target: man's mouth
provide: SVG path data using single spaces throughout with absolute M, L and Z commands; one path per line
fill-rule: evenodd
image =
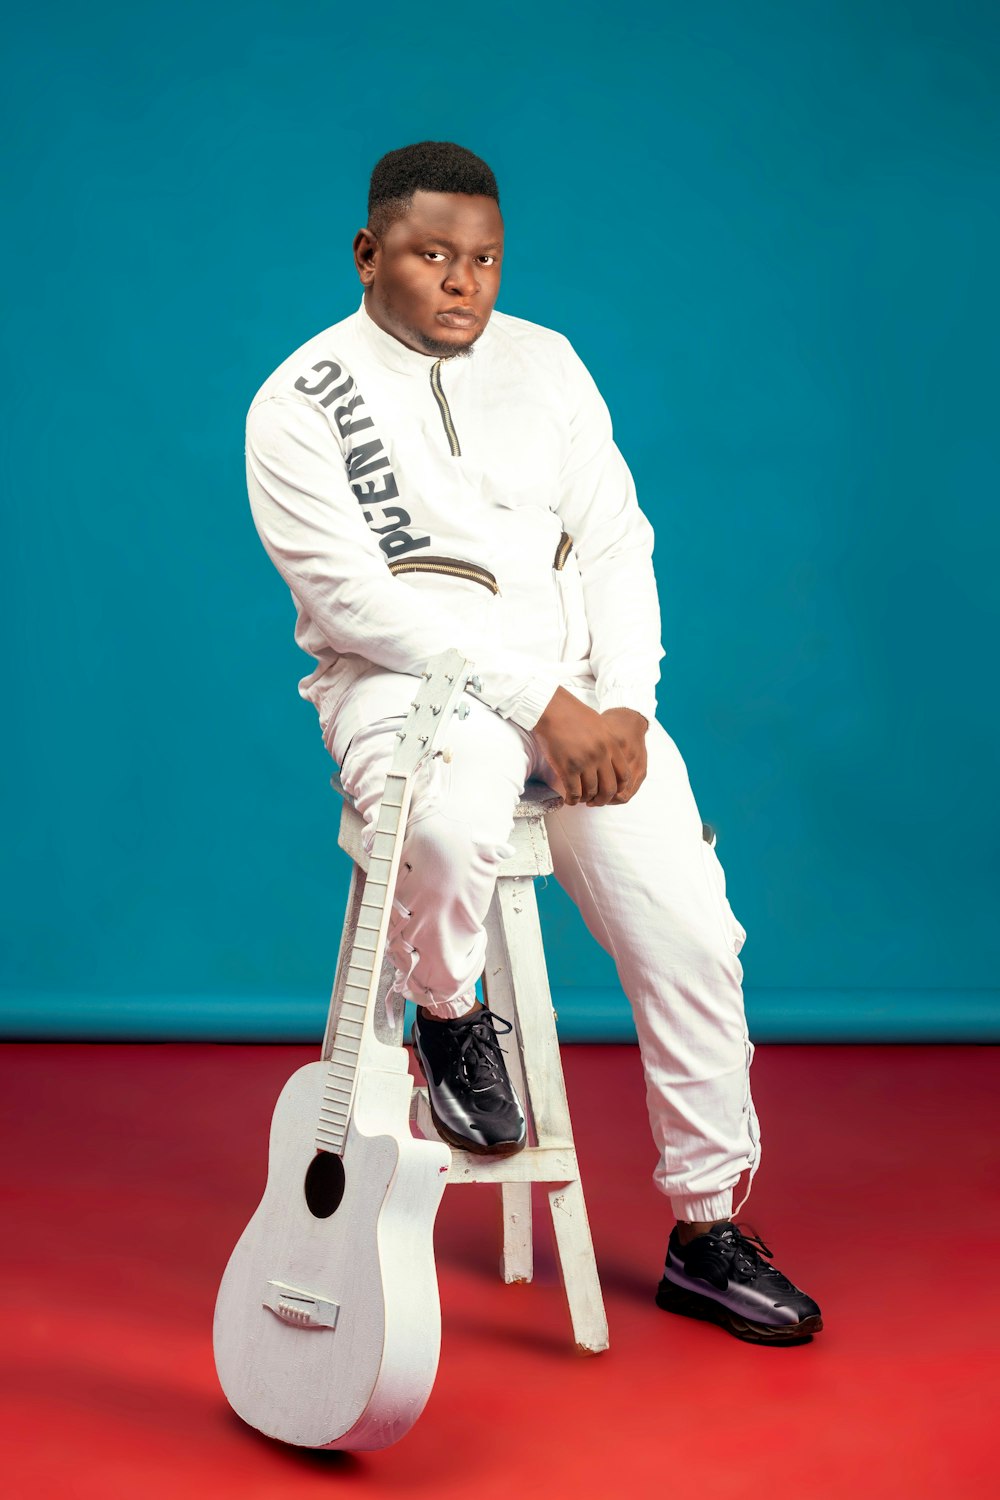
M 457 328 L 467 328 L 475 325 L 478 321 L 478 316 L 472 309 L 462 308 L 450 308 L 436 314 L 437 318 L 449 326 Z

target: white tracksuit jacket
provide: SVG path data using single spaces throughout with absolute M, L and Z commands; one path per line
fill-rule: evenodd
M 358 310 L 301 345 L 261 386 L 247 414 L 247 479 L 253 518 L 264 547 L 289 587 L 298 613 L 294 640 L 318 664 L 299 684 L 299 694 L 317 707 L 326 745 L 339 764 L 355 731 L 384 708 L 386 675 L 419 675 L 431 656 L 455 646 L 475 663 L 484 702 L 525 730 L 533 728 L 559 683 L 594 687 L 600 708 L 631 706 L 653 721 L 662 649 L 658 599 L 652 564 L 653 530 L 639 507 L 631 474 L 613 439 L 609 412 L 586 368 L 563 334 L 495 310 L 469 354 L 442 359 L 410 349 L 373 322 L 362 302 Z

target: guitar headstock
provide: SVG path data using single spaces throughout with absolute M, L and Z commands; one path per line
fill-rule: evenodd
M 411 773 L 428 754 L 435 753 L 442 747 L 435 739 L 460 706 L 466 686 L 476 678 L 471 663 L 455 648 L 431 658 L 401 730 L 397 731 L 398 741 L 393 761 L 393 773 L 402 775 Z

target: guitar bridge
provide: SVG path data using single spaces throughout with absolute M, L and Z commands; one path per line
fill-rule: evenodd
M 294 1326 L 306 1328 L 335 1328 L 339 1312 L 339 1302 L 272 1280 L 267 1283 L 268 1289 L 262 1304 L 271 1310 L 283 1321 Z

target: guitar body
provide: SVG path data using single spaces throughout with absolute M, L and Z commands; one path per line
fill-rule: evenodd
M 313 1135 L 329 1064 L 318 1060 L 294 1072 L 278 1099 L 271 1126 L 267 1185 L 259 1206 L 231 1255 L 217 1297 L 214 1328 L 215 1359 L 220 1382 L 231 1405 L 246 1422 L 271 1437 L 299 1446 L 358 1450 L 384 1447 L 404 1436 L 424 1408 L 435 1378 L 440 1348 L 440 1304 L 433 1254 L 433 1228 L 452 1155 L 445 1145 L 413 1138 L 409 1128 L 409 1105 L 413 1087 L 402 1048 L 378 1048 L 378 1067 L 361 1066 L 342 1157 L 317 1156 Z M 307 1176 L 314 1161 L 325 1170 L 325 1181 L 312 1175 L 307 1193 Z

